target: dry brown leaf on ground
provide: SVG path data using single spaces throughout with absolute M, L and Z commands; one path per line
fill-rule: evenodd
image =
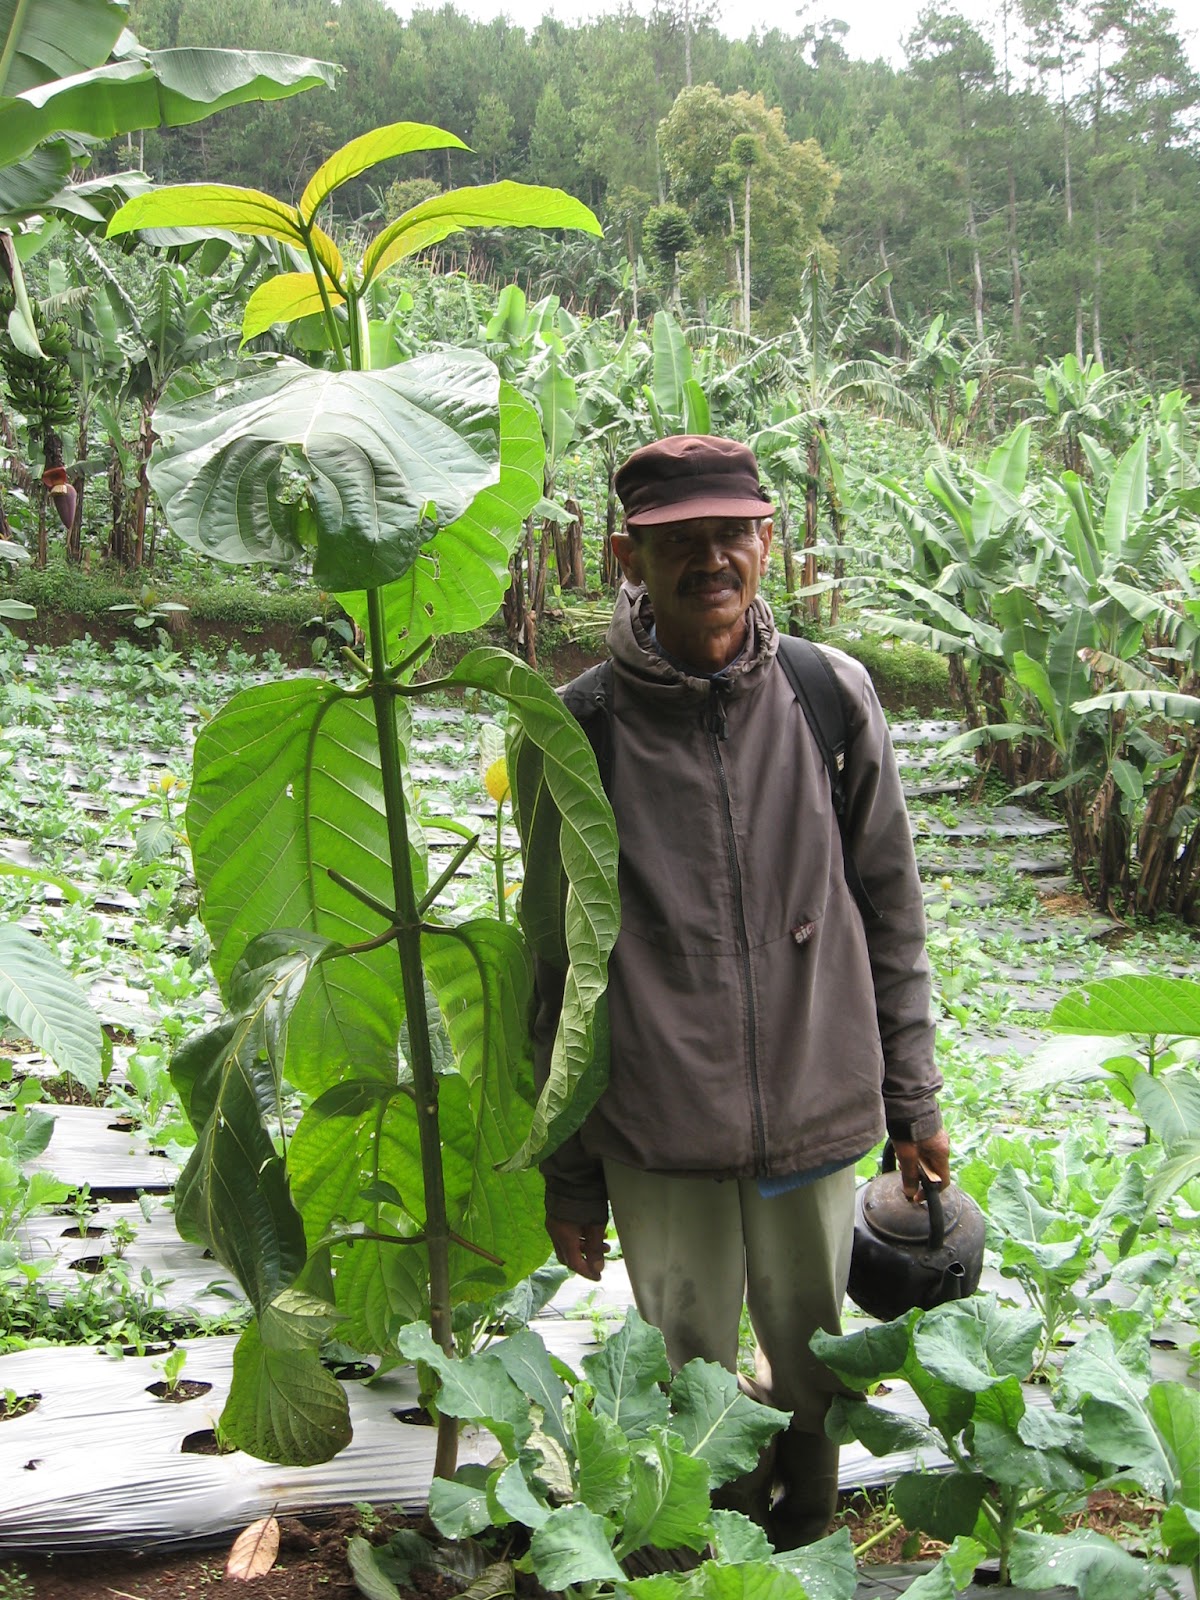
M 271 1571 L 277 1558 L 280 1540 L 280 1530 L 277 1518 L 273 1515 L 254 1522 L 241 1532 L 232 1547 L 225 1568 L 225 1577 L 241 1581 L 249 1581 Z

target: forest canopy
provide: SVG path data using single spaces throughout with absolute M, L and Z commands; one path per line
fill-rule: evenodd
M 582 310 L 633 309 L 639 258 L 660 304 L 680 294 L 691 313 L 743 325 L 747 300 L 755 329 L 766 333 L 788 316 L 802 260 L 816 247 L 850 286 L 883 271 L 886 309 L 909 326 L 942 315 L 1003 339 L 1014 360 L 1072 351 L 1186 381 L 1200 371 L 1200 89 L 1168 10 L 1148 0 L 1117 8 L 1091 0 L 1001 0 L 988 35 L 949 8 L 930 6 L 907 41 L 904 68 L 849 58 L 838 23 L 730 40 L 701 8 L 659 3 L 645 19 L 629 9 L 572 27 L 548 16 L 529 34 L 501 19 L 475 23 L 448 4 L 401 20 L 380 0 L 134 0 L 130 22 L 145 45 L 221 44 L 308 53 L 341 63 L 338 90 L 230 113 L 211 124 L 145 136 L 144 164 L 160 181 L 232 180 L 293 198 L 304 173 L 336 147 L 368 127 L 407 118 L 447 127 L 472 147 L 395 164 L 394 179 L 444 187 L 509 177 L 559 185 L 593 206 L 606 225 L 606 242 L 473 241 L 473 264 L 500 282 L 516 274 Z M 677 251 L 655 261 L 655 212 L 676 207 Z M 384 198 L 362 181 L 344 193 L 366 223 Z M 742 259 L 749 239 L 749 295 Z

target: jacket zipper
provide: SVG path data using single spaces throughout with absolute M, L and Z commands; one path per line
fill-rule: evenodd
M 732 817 L 731 799 L 720 747 L 728 735 L 723 689 L 715 683 L 711 687 L 705 722 L 723 803 L 727 859 L 733 887 L 737 919 L 737 935 L 746 1001 L 746 1051 L 750 1077 L 754 1151 L 756 1175 L 766 1173 L 766 1144 L 757 1059 L 757 1036 L 749 942 L 743 898 L 743 887 Z

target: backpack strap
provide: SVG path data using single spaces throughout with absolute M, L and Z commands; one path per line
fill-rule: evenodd
M 844 873 L 847 883 L 865 921 L 878 921 L 882 916 L 871 900 L 847 844 L 844 769 L 848 738 L 848 730 L 842 693 L 833 669 L 824 653 L 810 640 L 780 633 L 778 640 L 778 660 L 803 711 L 826 768 L 831 788 L 833 806 L 841 837 Z
M 613 745 L 611 725 L 612 686 L 613 672 L 611 660 L 606 660 L 586 670 L 561 690 L 561 697 L 567 708 L 580 724 L 595 753 L 602 786 L 606 794 L 610 792 L 613 770 Z

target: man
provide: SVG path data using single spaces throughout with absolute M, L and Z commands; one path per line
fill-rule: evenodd
M 854 1163 L 889 1131 L 909 1196 L 918 1197 L 920 1165 L 943 1184 L 949 1181 L 948 1145 L 937 1107 L 922 899 L 900 783 L 884 719 L 865 670 L 844 654 L 828 651 L 848 722 L 846 847 L 880 916 L 866 925 L 847 884 L 828 771 L 791 685 L 776 660 L 777 629 L 758 588 L 767 568 L 773 525 L 752 452 L 731 440 L 677 435 L 635 451 L 616 476 L 626 527 L 612 542 L 625 577 L 610 630 L 610 792 L 620 843 L 621 931 L 609 965 L 610 1082 L 580 1130 L 545 1162 L 547 1226 L 559 1260 L 588 1279 L 600 1278 L 609 1203 L 640 1313 L 663 1331 L 673 1368 L 698 1355 L 735 1369 L 743 1294 L 758 1343 L 756 1394 L 794 1416 L 774 1455 L 779 1492 L 766 1523 L 777 1549 L 822 1537 L 837 1501 L 837 1447 L 824 1436 L 824 1417 L 838 1382 L 807 1348 L 817 1327 L 837 1332 L 853 1237 Z M 746 1484 L 741 1508 L 765 1516 L 771 1487 L 765 1463 L 758 1482 Z

